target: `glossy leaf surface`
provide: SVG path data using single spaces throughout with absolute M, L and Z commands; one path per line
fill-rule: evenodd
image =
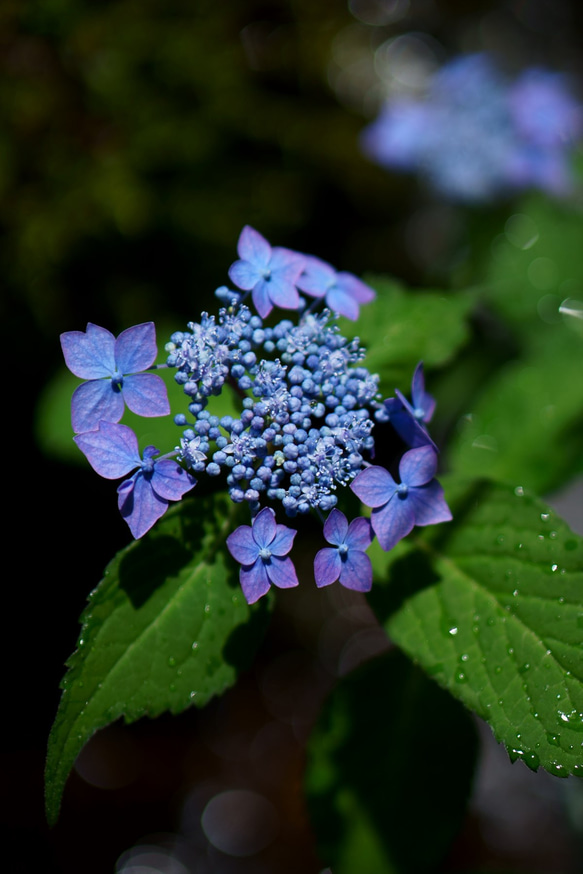
M 269 597 L 250 609 L 240 590 L 236 564 L 229 558 L 223 542 L 233 526 L 233 506 L 228 498 L 216 496 L 185 501 L 167 513 L 147 536 L 121 551 L 109 565 L 101 582 L 89 597 L 89 604 L 81 618 L 82 628 L 77 650 L 68 661 L 68 671 L 62 683 L 63 695 L 49 741 L 46 775 L 48 819 L 56 821 L 65 782 L 80 750 L 95 731 L 123 716 L 127 723 L 146 715 L 153 718 L 165 711 L 177 713 L 192 705 L 201 706 L 233 684 L 239 671 L 249 664 L 261 639 L 269 609 Z
M 521 759 L 534 770 L 540 766 L 559 776 L 583 773 L 583 539 L 572 533 L 566 524 L 538 500 L 522 491 L 483 482 L 445 489 L 456 521 L 412 537 L 387 554 L 371 549 L 372 563 L 381 584 L 372 587 L 371 602 L 391 638 L 441 685 L 490 724 L 498 740 L 504 742 L 512 759 Z

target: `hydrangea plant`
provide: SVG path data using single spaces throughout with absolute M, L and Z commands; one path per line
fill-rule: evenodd
M 583 773 L 583 655 L 581 644 L 583 541 L 523 487 L 474 479 L 448 479 L 445 490 L 436 477 L 441 454 L 429 431 L 437 402 L 426 389 L 423 362 L 413 363 L 400 387 L 386 390 L 378 373 L 367 368 L 367 349 L 349 330 L 363 307 L 383 306 L 371 285 L 312 256 L 271 246 L 256 229 L 244 227 L 229 277 L 235 288 L 219 287 L 217 313 L 205 312 L 167 340 L 165 361 L 155 365 L 156 343 L 152 323 L 127 329 L 117 338 L 96 325 L 61 335 L 66 364 L 84 382 L 72 395 L 73 440 L 96 472 L 104 478 L 118 480 L 118 507 L 136 541 L 113 559 L 102 582 L 91 595 L 77 651 L 69 662 L 59 712 L 50 740 L 47 767 L 47 808 L 50 821 L 56 820 L 67 775 L 83 745 L 95 731 L 122 716 L 128 721 L 203 704 L 229 687 L 254 655 L 276 597 L 294 597 L 282 590 L 310 586 L 320 590 L 336 584 L 366 596 L 392 641 L 444 689 L 489 723 L 512 757 L 560 776 Z M 334 811 L 328 858 L 342 866 L 338 848 L 355 839 L 346 790 L 375 804 L 373 790 L 363 788 L 370 765 L 362 738 L 331 729 L 326 716 L 312 739 L 312 763 L 307 783 L 314 808 Z M 170 416 L 166 388 L 154 368 L 172 372 L 184 395 L 184 407 L 169 417 L 167 446 L 141 448 L 135 432 L 121 421 L 124 403 L 141 416 Z M 329 710 L 345 726 L 342 708 L 352 699 L 371 742 L 382 744 L 367 682 L 356 678 Z M 382 342 L 370 355 L 385 374 L 395 363 L 390 343 Z M 376 688 L 394 673 L 395 658 L 374 667 Z M 450 716 L 460 737 L 468 737 L 467 717 L 457 710 Z M 427 331 L 461 331 L 428 320 Z M 430 304 L 419 297 L 419 320 Z M 309 556 L 309 572 L 294 559 Z M 373 315 L 366 324 L 374 326 L 384 319 Z M 231 413 L 218 405 L 227 396 Z

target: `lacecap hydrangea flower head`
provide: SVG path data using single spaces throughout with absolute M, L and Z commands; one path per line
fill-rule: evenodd
M 240 582 L 247 601 L 253 603 L 270 589 L 295 587 L 299 582 L 290 553 L 298 530 L 277 521 L 277 515 L 291 519 L 312 514 L 322 526 L 323 546 L 314 558 L 314 579 L 319 588 L 336 582 L 362 592 L 372 586 L 372 567 L 366 552 L 375 535 L 384 549 L 390 549 L 416 525 L 434 524 L 452 518 L 436 478 L 437 448 L 426 429 L 436 403 L 425 390 L 422 363 L 413 374 L 411 403 L 400 391 L 392 398 L 381 397 L 378 376 L 368 371 L 360 341 L 344 337 L 336 323 L 339 314 L 356 321 L 360 306 L 374 300 L 375 292 L 357 277 L 337 270 L 317 257 L 271 246 L 259 232 L 247 225 L 240 234 L 237 259 L 228 274 L 236 288 L 221 287 L 215 294 L 222 305 L 216 314 L 205 313 L 169 338 L 166 363 L 155 366 L 156 342 L 152 323 L 127 329 L 116 339 L 105 329 L 89 324 L 86 332 L 67 332 L 60 337 L 67 365 L 85 381 L 73 394 L 72 415 L 76 443 L 98 474 L 113 480 L 132 474 L 118 486 L 118 507 L 135 537 L 142 537 L 172 504 L 191 491 L 203 475 L 249 511 L 249 524 L 241 525 L 227 536 L 226 547 L 240 567 Z M 174 425 L 182 429 L 164 455 L 151 445 L 140 453 L 135 433 L 120 421 L 125 401 L 133 412 L 146 416 L 169 415 L 168 400 L 163 380 L 148 371 L 157 367 L 172 368 L 185 394 L 185 411 L 174 414 Z M 387 470 L 374 463 L 376 429 L 393 425 L 406 448 L 399 467 L 401 483 L 397 483 Z M 349 521 L 337 505 L 348 486 L 373 510 L 371 520 L 361 515 Z M 215 415 L 212 399 L 224 392 L 239 400 L 240 415 Z
M 484 202 L 528 188 L 535 188 L 557 197 L 567 196 L 573 189 L 570 161 L 573 150 L 583 132 L 583 110 L 571 92 L 564 76 L 537 68 L 528 68 L 512 81 L 502 74 L 489 56 L 483 53 L 457 57 L 428 78 L 424 95 L 416 98 L 401 96 L 386 101 L 377 119 L 364 130 L 361 137 L 361 149 L 372 160 L 389 169 L 416 173 L 434 190 L 451 199 L 468 202 Z

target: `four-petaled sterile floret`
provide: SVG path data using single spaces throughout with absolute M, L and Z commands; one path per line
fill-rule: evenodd
M 396 388 L 396 397 L 385 400 L 382 408 L 377 411 L 376 417 L 378 421 L 389 421 L 406 444 L 412 448 L 429 445 L 437 452 L 437 447 L 428 432 L 426 425 L 432 418 L 435 407 L 435 399 L 425 391 L 423 365 L 420 361 L 413 375 L 411 391 L 412 397 L 412 403 Z
M 149 322 L 126 329 L 116 338 L 107 330 L 91 323 L 87 325 L 86 332 L 74 331 L 63 333 L 60 338 L 66 364 L 75 375 L 87 381 L 78 386 L 73 395 L 71 409 L 73 431 L 79 433 L 95 429 L 101 420 L 117 423 L 122 417 L 125 403 L 133 413 L 146 417 L 167 416 L 170 412 L 166 387 L 161 378 L 154 374 L 141 372 L 153 366 L 157 353 L 154 324 Z
M 177 501 L 196 484 L 195 478 L 169 457 L 156 458 L 160 450 L 148 445 L 140 458 L 137 437 L 130 428 L 124 425 L 102 421 L 97 429 L 76 436 L 74 440 L 96 472 L 107 479 L 119 479 L 137 468 L 133 476 L 118 487 L 118 506 L 135 539 L 143 536 L 166 511 L 171 501 Z
M 371 302 L 376 296 L 375 291 L 351 273 L 335 271 L 331 265 L 313 256 L 306 256 L 304 270 L 299 279 L 297 286 L 303 292 L 317 299 L 325 299 L 326 305 L 333 311 L 353 321 L 358 319 L 360 305 Z
M 276 523 L 275 514 L 271 508 L 267 507 L 258 513 L 251 526 L 244 525 L 237 528 L 227 539 L 227 546 L 232 556 L 240 565 L 240 583 L 248 603 L 253 603 L 266 593 L 272 584 L 279 588 L 289 588 L 299 585 L 294 565 L 288 555 L 292 547 L 297 531 Z
M 371 525 L 368 519 L 361 517 L 352 520 L 349 524 L 344 513 L 334 508 L 324 523 L 323 532 L 325 538 L 332 546 L 321 549 L 317 554 L 314 561 L 314 574 L 317 587 L 328 586 L 337 580 L 345 587 L 362 592 L 370 591 L 372 584 L 372 564 L 366 552 L 372 541 Z
M 437 468 L 437 455 L 431 445 L 408 450 L 402 457 L 399 467 L 400 483 L 396 482 L 388 471 L 382 467 L 374 465 L 363 470 L 349 486 L 366 506 L 373 508 L 371 519 L 372 528 L 382 548 L 387 551 L 391 549 L 416 526 L 423 526 L 451 520 L 451 513 L 444 499 L 442 486 L 434 479 Z
M 279 247 L 272 248 L 265 238 L 250 226 L 245 226 L 240 235 L 237 248 L 240 260 L 233 263 L 229 270 L 229 277 L 238 288 L 252 292 L 252 297 L 256 310 L 262 318 L 267 317 L 275 305 L 285 309 L 297 309 L 301 303 L 297 288 L 297 282 L 304 268 L 304 257 L 290 250 Z

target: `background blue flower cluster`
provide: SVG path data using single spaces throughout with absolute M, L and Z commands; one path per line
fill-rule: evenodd
M 469 202 L 479 202 L 510 194 L 526 188 L 536 188 L 558 197 L 569 195 L 573 187 L 570 160 L 575 146 L 583 131 L 583 110 L 572 94 L 564 76 L 538 68 L 527 68 L 513 82 L 507 79 L 488 55 L 479 53 L 455 58 L 428 78 L 424 95 L 415 98 L 400 96 L 387 100 L 378 118 L 362 132 L 361 147 L 366 155 L 387 168 L 418 173 L 436 191 L 453 199 Z

